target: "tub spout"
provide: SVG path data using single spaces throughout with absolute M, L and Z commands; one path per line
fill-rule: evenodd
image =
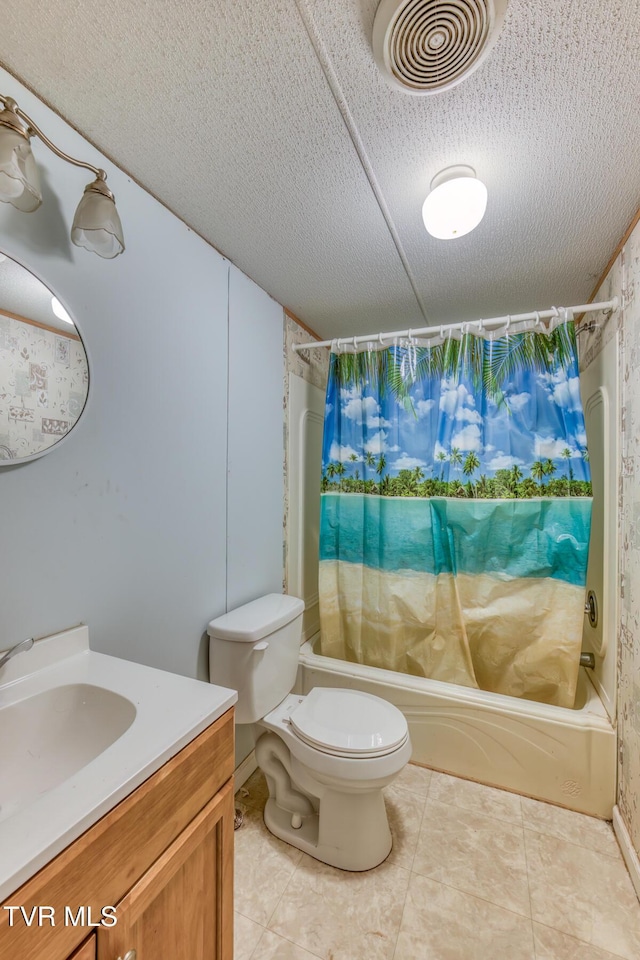
M 590 669 L 595 669 L 595 657 L 594 653 L 590 652 L 582 652 L 580 655 L 580 665 Z

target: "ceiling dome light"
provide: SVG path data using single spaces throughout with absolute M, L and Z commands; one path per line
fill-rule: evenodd
M 423 205 L 422 214 L 425 227 L 429 234 L 438 239 L 455 239 L 472 231 L 481 221 L 485 213 L 487 201 L 487 190 L 485 185 L 476 178 L 474 168 L 464 165 L 456 165 L 447 168 L 436 175 L 431 182 L 431 190 Z

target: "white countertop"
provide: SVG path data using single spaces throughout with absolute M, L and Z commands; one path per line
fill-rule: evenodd
M 0 670 L 0 779 L 2 775 L 2 708 L 55 688 L 71 684 L 87 684 L 117 693 L 134 704 L 136 715 L 131 725 L 115 742 L 66 780 L 36 797 L 0 821 L 0 902 L 7 899 L 17 888 L 171 758 L 237 701 L 236 691 L 90 651 L 87 626 L 80 626 L 37 642 L 31 651 L 19 654 Z

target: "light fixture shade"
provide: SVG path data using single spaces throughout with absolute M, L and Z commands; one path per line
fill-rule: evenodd
M 75 214 L 71 232 L 71 239 L 74 244 L 93 252 L 106 259 L 112 259 L 125 250 L 122 227 L 113 196 L 100 179 L 87 186 Z
M 11 204 L 22 212 L 32 212 L 38 208 L 42 202 L 42 197 L 37 166 L 31 148 L 29 139 L 16 129 L 0 123 L 0 200 Z
M 480 223 L 485 213 L 487 202 L 487 190 L 485 185 L 475 177 L 475 170 L 469 166 L 457 165 L 443 170 L 432 180 L 431 191 L 424 202 L 422 212 L 425 227 L 430 234 L 438 239 L 456 239 L 469 233 Z

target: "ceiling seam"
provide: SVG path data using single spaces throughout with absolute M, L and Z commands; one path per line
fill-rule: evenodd
M 372 166 L 341 87 L 330 57 L 317 30 L 312 16 L 304 0 L 295 0 L 297 9 L 347 130 L 391 236 L 424 320 L 429 325 L 429 319 L 401 241 Z

